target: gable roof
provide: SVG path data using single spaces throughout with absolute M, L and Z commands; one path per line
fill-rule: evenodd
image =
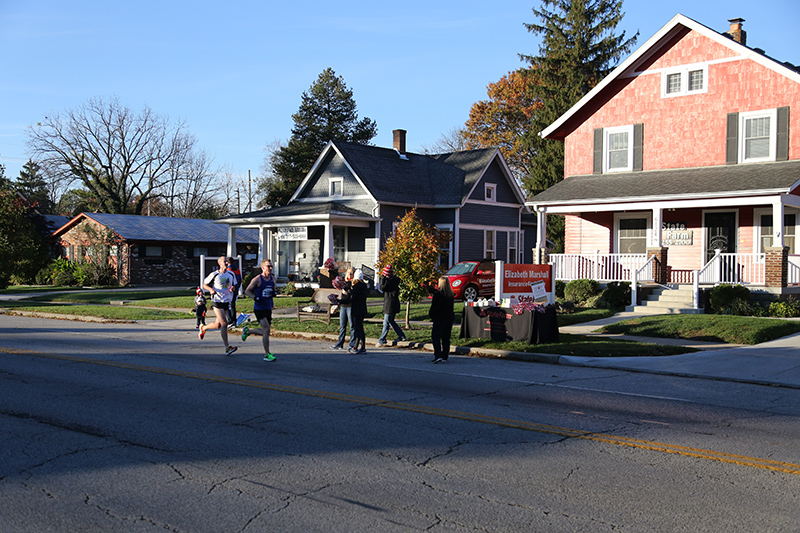
M 794 161 L 740 165 L 732 165 L 619 173 L 572 176 L 536 195 L 529 203 L 542 206 L 581 203 L 611 203 L 637 201 L 672 200 L 785 194 L 800 187 L 800 159 Z
M 54 232 L 54 236 L 62 235 L 85 219 L 90 219 L 112 230 L 127 241 L 168 241 L 214 243 L 227 243 L 228 237 L 227 228 L 216 224 L 212 220 L 116 214 L 88 213 L 80 213 L 66 224 Z M 258 231 L 243 229 L 236 232 L 236 241 L 242 243 L 258 243 Z
M 409 152 L 402 154 L 393 149 L 332 140 L 326 147 L 311 170 L 292 197 L 292 201 L 297 199 L 332 151 L 338 153 L 355 177 L 376 202 L 443 207 L 454 207 L 462 205 L 492 162 L 497 158 L 501 163 L 504 172 L 513 186 L 520 202 L 524 203 L 525 199 L 496 147 L 433 155 L 417 154 Z
M 625 76 L 635 75 L 636 69 L 675 35 L 686 29 L 694 31 L 730 49 L 734 53 L 742 57 L 753 61 L 780 74 L 800 83 L 800 72 L 794 67 L 790 67 L 756 50 L 746 46 L 681 14 L 677 14 L 652 37 L 641 46 L 571 108 L 539 134 L 541 137 L 563 140 L 570 127 L 571 121 L 585 108 L 590 109 L 590 103 L 601 93 L 618 79 Z

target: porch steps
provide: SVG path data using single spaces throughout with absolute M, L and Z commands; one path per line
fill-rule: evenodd
M 634 307 L 629 305 L 626 311 L 634 311 L 639 313 L 652 314 L 702 314 L 702 309 L 693 309 L 693 285 L 671 284 L 666 286 L 658 285 L 644 286 L 640 288 L 641 291 L 640 304 Z

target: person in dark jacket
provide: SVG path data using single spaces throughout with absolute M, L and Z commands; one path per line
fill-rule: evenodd
M 434 349 L 434 358 L 432 362 L 436 364 L 447 361 L 450 350 L 450 341 L 454 317 L 454 294 L 446 276 L 439 277 L 437 289 L 433 291 L 431 306 L 429 312 L 429 316 L 432 321 L 431 339 Z
M 396 332 L 398 342 L 406 341 L 406 338 L 402 330 L 395 321 L 395 317 L 400 310 L 399 287 L 400 289 L 400 278 L 394 275 L 393 269 L 391 265 L 386 265 L 383 269 L 379 287 L 384 295 L 384 301 L 383 310 L 384 316 L 382 332 L 377 343 L 377 347 L 381 347 L 386 346 L 390 326 Z
M 369 290 L 363 280 L 363 270 L 357 269 L 354 274 L 352 283 L 352 287 L 349 293 L 344 295 L 340 301 L 351 306 L 352 325 L 351 328 L 351 346 L 348 350 L 348 353 L 355 354 L 365 354 L 366 350 L 365 346 L 366 340 L 363 322 L 367 312 L 367 298 Z
M 354 273 L 354 269 L 350 268 L 346 272 L 344 277 L 345 283 L 340 299 L 339 308 L 340 319 L 339 336 L 337 343 L 331 346 L 331 349 L 343 349 L 348 324 L 349 324 L 351 336 L 350 344 L 350 348 L 354 348 L 353 323 L 351 309 L 351 304 L 346 300 L 345 296 L 349 294 L 352 288 L 352 281 Z

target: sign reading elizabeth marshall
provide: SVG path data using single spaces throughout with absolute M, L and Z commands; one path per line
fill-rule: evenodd
M 278 227 L 277 237 L 279 241 L 291 241 L 308 240 L 308 227 Z
M 693 243 L 693 231 L 687 228 L 685 223 L 679 222 L 662 223 L 662 246 L 691 246 Z

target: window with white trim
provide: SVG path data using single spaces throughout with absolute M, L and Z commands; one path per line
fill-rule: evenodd
M 518 246 L 518 240 L 519 236 L 517 231 L 508 231 L 508 261 L 513 264 L 519 263 Z
M 626 254 L 642 254 L 646 253 L 648 242 L 648 236 L 650 229 L 650 218 L 646 213 L 641 212 L 637 213 L 624 213 L 616 214 L 614 220 L 615 241 L 616 252 Z
M 661 94 L 662 98 L 704 93 L 708 91 L 708 65 L 692 65 L 690 66 L 683 66 L 666 70 L 662 74 L 662 81 Z
M 329 188 L 329 196 L 334 197 L 341 197 L 343 194 L 343 178 L 339 177 L 334 178 L 328 178 Z
M 633 167 L 633 125 L 608 128 L 604 128 L 604 140 L 603 167 L 605 172 L 631 171 Z
M 485 186 L 485 201 L 496 202 L 496 184 L 488 184 L 488 182 Z
M 764 213 L 760 215 L 756 214 L 758 223 L 757 229 L 759 233 L 757 240 L 759 247 L 758 253 L 764 253 L 768 247 L 772 247 L 774 235 L 773 218 L 772 214 Z M 790 255 L 796 253 L 797 216 L 795 213 L 784 213 L 784 221 L 783 234 L 784 246 L 788 247 Z
M 496 234 L 495 230 L 485 230 L 484 249 L 484 257 L 494 259 L 496 252 Z
M 739 118 L 740 143 L 739 148 L 739 162 L 749 162 L 772 161 L 776 160 L 777 132 L 777 109 L 740 113 Z

